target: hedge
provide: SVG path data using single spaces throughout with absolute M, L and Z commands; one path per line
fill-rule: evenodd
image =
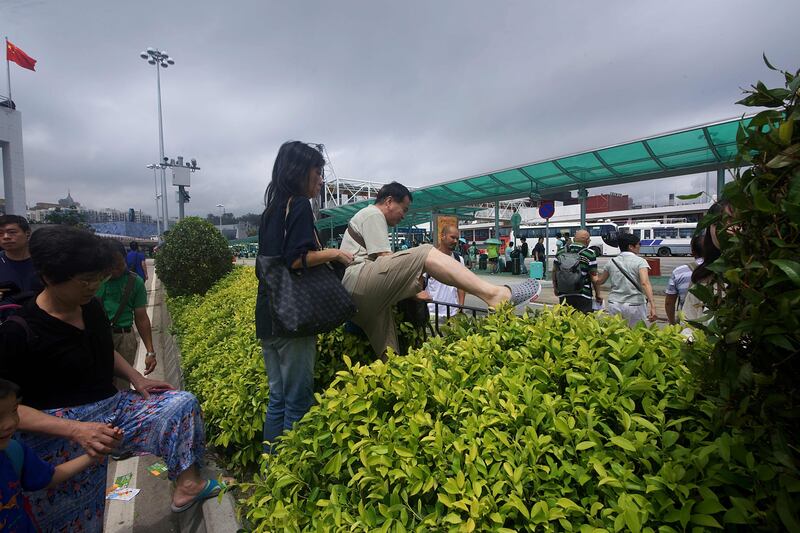
M 260 438 L 268 392 L 259 346 L 254 337 L 253 314 L 256 285 L 252 268 L 238 268 L 204 296 L 169 300 L 183 352 L 187 387 L 198 395 L 204 410 L 210 443 L 225 448 L 230 467 L 259 467 L 239 504 L 249 527 L 256 531 L 299 530 L 531 531 L 536 530 L 681 531 L 691 529 L 775 530 L 774 502 L 796 502 L 800 481 L 761 461 L 758 437 L 716 425 L 717 403 L 701 395 L 698 382 L 683 363 L 688 354 L 694 359 L 708 356 L 711 348 L 700 331 L 688 346 L 676 327 L 629 329 L 618 317 L 580 315 L 559 307 L 531 316 L 517 317 L 507 308 L 480 321 L 456 320 L 443 338 L 432 339 L 406 356 L 391 356 L 387 363 L 371 362 L 367 343 L 339 330 L 321 337 L 317 374 L 317 404 L 282 440 L 275 457 L 262 456 Z
M 196 395 L 203 409 L 207 430 L 208 443 L 228 451 L 224 458 L 231 469 L 246 469 L 256 466 L 262 451 L 262 431 L 268 396 L 268 388 L 260 345 L 255 336 L 254 313 L 257 283 L 253 267 L 237 267 L 203 296 L 173 297 L 167 300 L 173 323 L 173 330 L 180 344 L 186 388 Z M 348 354 L 352 359 L 367 362 L 371 357 L 367 341 L 339 330 L 319 336 L 315 377 L 315 388 L 320 391 L 330 384 L 336 372 L 345 368 L 342 354 Z

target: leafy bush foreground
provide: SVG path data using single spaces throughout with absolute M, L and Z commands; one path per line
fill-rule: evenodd
M 177 336 L 181 348 L 185 387 L 196 395 L 203 409 L 209 444 L 227 450 L 225 457 L 229 468 L 239 471 L 254 468 L 261 458 L 263 425 L 268 396 L 268 387 L 260 344 L 255 335 L 254 311 L 257 288 L 257 282 L 253 267 L 237 267 L 203 296 L 170 297 L 168 303 L 173 322 L 173 331 Z M 324 390 L 331 383 L 336 372 L 346 368 L 341 354 L 348 354 L 353 360 L 367 361 L 371 353 L 367 342 L 344 332 L 340 329 L 318 337 L 318 347 L 315 371 L 315 386 L 318 391 Z
M 238 268 L 203 298 L 172 299 L 170 307 L 181 339 L 187 387 L 199 396 L 204 410 L 211 444 L 226 447 L 231 466 L 261 466 L 240 508 L 255 531 L 300 530 L 581 530 L 681 531 L 691 529 L 780 529 L 774 507 L 796 501 L 800 483 L 790 472 L 760 461 L 760 440 L 715 426 L 716 404 L 700 396 L 698 385 L 683 362 L 684 339 L 675 328 L 630 330 L 622 321 L 605 316 L 585 317 L 560 307 L 531 317 L 516 317 L 507 309 L 478 322 L 458 321 L 441 337 L 408 354 L 366 366 L 367 344 L 339 331 L 321 336 L 317 372 L 318 403 L 283 440 L 276 457 L 261 456 L 259 438 L 268 394 L 259 345 L 254 338 L 252 313 L 256 286 L 252 269 Z M 691 353 L 700 358 L 711 351 L 700 332 Z M 778 479 L 792 494 L 778 494 Z

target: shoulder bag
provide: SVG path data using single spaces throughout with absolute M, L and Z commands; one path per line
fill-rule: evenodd
M 331 263 L 308 267 L 304 256 L 302 269 L 289 269 L 283 256 L 267 256 L 259 255 L 257 259 L 257 275 L 265 283 L 268 296 L 274 335 L 284 337 L 301 337 L 319 334 L 334 329 L 349 319 L 357 311 L 352 299 L 342 284 Z M 284 221 L 284 240 L 287 234 L 286 225 L 292 198 L 287 203 Z
M 647 298 L 643 290 L 640 286 L 628 272 L 618 263 L 617 263 L 615 259 L 612 259 L 612 262 L 627 279 L 627 280 L 631 282 L 638 291 L 644 295 L 647 301 Z

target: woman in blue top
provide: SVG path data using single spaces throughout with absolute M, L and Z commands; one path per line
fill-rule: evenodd
M 275 161 L 271 181 L 265 193 L 266 208 L 262 214 L 259 230 L 259 255 L 283 256 L 287 268 L 299 269 L 336 261 L 346 266 L 353 262 L 352 254 L 338 249 L 322 249 L 314 225 L 314 218 L 309 199 L 319 196 L 323 181 L 324 158 L 317 149 L 297 140 L 282 144 Z M 316 349 L 316 336 L 289 338 L 274 335 L 265 282 L 260 279 L 256 304 L 256 335 L 262 342 L 262 349 L 269 386 L 269 398 L 264 427 L 265 452 L 272 453 L 276 439 L 306 413 L 313 403 L 313 374 Z

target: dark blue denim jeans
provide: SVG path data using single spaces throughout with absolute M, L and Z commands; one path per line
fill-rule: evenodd
M 269 398 L 263 432 L 264 441 L 271 444 L 286 431 L 292 428 L 293 424 L 304 416 L 313 403 L 313 379 L 316 350 L 316 336 L 295 338 L 273 337 L 262 340 L 262 349 L 269 386 Z M 273 452 L 273 447 L 265 443 L 265 453 Z

